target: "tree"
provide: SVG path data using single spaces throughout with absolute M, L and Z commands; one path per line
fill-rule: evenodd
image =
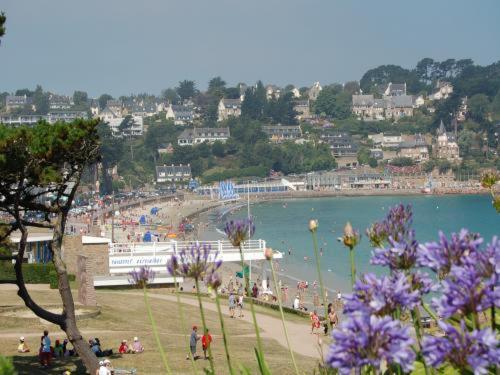
M 241 112 L 243 117 L 246 117 L 250 119 L 259 120 L 263 118 L 267 102 L 266 93 L 264 86 L 261 81 L 258 81 L 255 88 L 248 88 L 245 93 L 245 98 L 242 104 Z
M 349 81 L 345 83 L 343 91 L 349 95 L 351 95 L 355 94 L 360 91 L 360 86 L 358 81 Z
M 485 120 L 490 109 L 490 102 L 488 96 L 484 94 L 475 94 L 467 102 L 469 109 L 470 114 L 473 119 L 479 122 L 483 122 Z
M 465 129 L 460 132 L 458 138 L 458 143 L 460 151 L 461 156 L 465 156 L 469 155 L 473 146 L 475 142 L 476 135 L 473 131 Z
M 102 94 L 98 99 L 99 106 L 102 110 L 103 109 L 106 107 L 108 101 L 113 99 L 113 97 L 111 95 L 107 94 Z
M 50 105 L 49 104 L 49 98 L 47 93 L 44 93 L 42 87 L 39 85 L 37 85 L 32 98 L 34 106 L 35 104 L 36 111 L 35 109 L 36 114 L 44 115 L 48 113 Z
M 278 123 L 288 125 L 297 123 L 296 117 L 297 113 L 294 109 L 293 93 L 289 92 L 281 96 L 277 99 L 273 99 L 268 102 L 265 111 L 265 117 L 270 118 L 273 123 Z
M 117 164 L 122 157 L 123 151 L 123 141 L 120 139 L 113 136 L 110 127 L 105 123 L 102 122 L 97 126 L 97 130 L 100 141 L 100 150 L 103 175 L 103 182 L 101 189 L 104 194 L 108 194 L 112 193 L 112 179 L 109 170 Z
M 4 12 L 1 12 L 0 15 L 0 38 L 5 35 L 5 27 L 6 17 Z M 1 44 L 1 40 L 0 42 Z
M 413 166 L 415 163 L 411 158 L 407 157 L 397 157 L 390 162 L 391 165 L 400 167 L 409 166 Z
M 176 91 L 177 90 L 170 88 L 166 88 L 168 89 L 163 90 L 161 96 L 162 94 L 162 98 L 166 100 L 170 103 L 173 104 L 177 104 L 179 100 L 179 96 Z
M 88 102 L 88 95 L 86 92 L 82 91 L 74 91 L 73 97 L 73 101 L 75 106 L 86 106 Z
M 78 120 L 72 123 L 62 123 L 50 124 L 43 122 L 31 127 L 20 127 L 14 128 L 0 125 L 0 194 L 3 198 L 0 202 L 0 211 L 5 215 L 7 224 L 3 224 L 4 231 L 0 242 L 4 241 L 16 229 L 21 235 L 19 244 L 16 249 L 10 248 L 10 254 L 0 256 L 1 260 L 13 261 L 15 279 L 0 280 L 1 283 L 11 283 L 17 286 L 19 296 L 33 313 L 39 317 L 60 327 L 66 334 L 88 371 L 92 374 L 97 371 L 97 359 L 82 336 L 77 326 L 75 312 L 75 307 L 65 263 L 62 257 L 62 245 L 67 218 L 85 168 L 97 162 L 99 158 L 99 142 L 96 128 L 97 121 Z M 49 311 L 37 304 L 32 298 L 25 284 L 22 269 L 27 243 L 28 228 L 39 227 L 50 229 L 53 233 L 50 248 L 58 279 L 58 285 L 63 307 L 61 313 Z M 44 222 L 31 222 L 25 219 L 25 212 L 38 211 L 43 213 L 45 217 Z
M 226 82 L 219 76 L 211 79 L 208 84 L 208 88 L 207 92 L 209 95 L 214 97 L 220 100 L 225 94 L 225 90 Z
M 369 164 L 370 156 L 371 156 L 370 151 L 369 149 L 362 147 L 364 148 L 360 148 L 357 154 L 357 158 L 358 162 L 360 165 L 364 165 Z
M 224 157 L 225 155 L 225 150 L 224 145 L 223 143 L 219 141 L 215 141 L 212 146 L 212 154 L 217 157 Z
M 338 119 L 344 119 L 348 118 L 351 114 L 351 96 L 347 93 L 339 91 L 337 87 L 327 86 L 320 92 L 316 101 L 314 105 L 315 112 L 320 115 L 326 115 L 326 116 Z
M 191 80 L 184 80 L 179 82 L 179 86 L 176 88 L 176 92 L 181 99 L 184 100 L 189 99 L 194 97 L 197 91 L 196 88 L 195 82 Z

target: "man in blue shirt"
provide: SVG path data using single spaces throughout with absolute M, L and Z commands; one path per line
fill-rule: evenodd
M 190 348 L 191 354 L 194 360 L 195 360 L 199 357 L 196 355 L 197 343 L 197 342 L 200 338 L 197 333 L 197 326 L 195 325 L 193 325 L 192 330 L 190 337 Z M 189 359 L 189 353 L 187 357 L 186 359 Z
M 52 357 L 51 348 L 51 341 L 48 335 L 48 331 L 46 330 L 45 330 L 41 340 L 41 360 L 42 364 L 45 368 L 49 367 L 51 358 Z

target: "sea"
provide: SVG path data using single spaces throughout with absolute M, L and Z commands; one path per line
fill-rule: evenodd
M 322 254 L 320 258 L 322 276 L 326 286 L 330 291 L 350 291 L 350 264 L 348 251 L 338 240 L 347 221 L 362 234 L 361 241 L 355 252 L 357 273 L 373 272 L 378 273 L 384 272 L 381 268 L 370 264 L 371 253 L 372 249 L 365 233 L 370 224 L 384 218 L 390 207 L 400 203 L 412 205 L 414 214 L 413 226 L 418 242 L 423 243 L 438 240 L 438 234 L 441 230 L 447 235 L 465 228 L 471 231 L 480 233 L 487 244 L 493 236 L 500 235 L 500 216 L 491 205 L 491 197 L 486 195 L 448 195 L 444 196 L 420 195 L 418 196 L 375 196 L 312 198 L 263 201 L 250 205 L 250 213 L 254 217 L 256 228 L 254 238 L 264 239 L 267 246 L 283 253 L 283 259 L 279 260 L 279 273 L 289 280 L 314 282 L 317 277 L 312 238 L 308 228 L 309 219 L 317 219 L 319 223 L 318 232 L 318 246 Z M 223 217 L 213 214 L 206 216 L 215 230 L 211 235 L 212 239 L 216 236 L 222 237 L 220 231 L 226 220 L 247 217 L 247 207 L 242 203 L 239 209 L 232 211 Z M 262 271 L 265 278 L 265 267 Z

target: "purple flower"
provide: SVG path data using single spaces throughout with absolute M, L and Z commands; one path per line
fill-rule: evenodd
M 455 369 L 464 370 L 472 368 L 475 374 L 483 374 L 487 373 L 487 367 L 500 364 L 500 350 L 498 347 L 498 341 L 491 329 L 475 330 L 471 332 L 467 330 L 463 321 L 461 321 L 461 331 L 452 325 L 441 321 L 439 324 L 445 335 L 443 337 L 429 336 L 425 336 L 423 340 L 423 355 L 427 363 L 433 367 L 437 367 L 445 362 L 449 362 Z
M 156 273 L 147 266 L 143 266 L 138 269 L 138 270 L 134 269 L 134 271 L 129 272 L 129 282 L 136 285 L 141 288 L 146 286 L 148 283 L 153 281 Z
M 167 270 L 171 275 L 175 275 L 194 278 L 194 279 L 203 279 L 206 273 L 219 268 L 222 262 L 218 257 L 218 251 L 212 251 L 210 245 L 197 243 L 193 243 L 189 248 L 185 248 L 179 253 L 173 254 L 167 264 Z
M 206 274 L 205 279 L 205 284 L 210 287 L 216 291 L 222 283 L 222 280 L 219 274 L 220 273 L 217 273 L 215 269 L 212 269 Z
M 383 221 L 375 223 L 367 230 L 367 234 L 370 239 L 370 241 L 374 247 L 382 247 L 382 244 L 390 238 L 397 242 L 399 242 L 407 237 L 412 232 L 411 227 L 413 215 L 411 205 L 404 206 L 403 204 L 399 204 L 399 205 L 392 207 Z
M 410 335 L 410 330 L 408 326 L 402 327 L 400 322 L 389 317 L 379 317 L 361 313 L 357 313 L 352 315 L 340 325 L 339 329 L 333 331 L 333 342 L 330 346 L 326 361 L 331 367 L 339 369 L 340 374 L 351 374 L 351 369 L 359 369 L 369 364 L 379 369 L 382 360 L 390 364 L 398 363 L 402 366 L 403 370 L 408 371 L 412 370 L 415 354 L 411 347 L 414 342 Z
M 437 272 L 439 277 L 444 278 L 450 272 L 452 265 L 463 265 L 470 256 L 474 256 L 483 240 L 476 234 L 469 233 L 466 229 L 462 229 L 459 234 L 453 233 L 449 241 L 440 230 L 439 235 L 440 239 L 438 243 L 434 242 L 419 246 L 418 257 L 417 261 L 420 266 L 428 267 Z
M 499 288 L 492 288 L 489 282 L 484 282 L 477 270 L 473 265 L 466 265 L 462 266 L 452 265 L 449 273 L 446 279 L 442 281 L 442 293 L 441 297 L 433 299 L 433 304 L 439 314 L 446 318 L 450 317 L 457 313 L 465 315 L 478 312 L 483 311 L 492 306 L 495 299 L 495 289 Z M 498 290 L 496 293 L 498 299 Z
M 419 244 L 414 238 L 414 233 L 410 230 L 405 238 L 398 241 L 394 240 L 392 236 L 388 238 L 388 246 L 381 248 L 375 248 L 372 252 L 371 264 L 384 266 L 388 266 L 392 270 L 409 270 L 415 265 L 417 258 L 417 251 Z
M 412 290 L 418 290 L 421 296 L 428 293 L 432 291 L 436 291 L 438 287 L 430 277 L 426 273 L 419 271 L 417 271 L 408 275 L 409 281 L 412 286 Z
M 392 277 L 385 276 L 378 278 L 372 273 L 364 275 L 362 279 L 357 281 L 352 294 L 345 297 L 346 301 L 344 309 L 344 313 L 352 313 L 358 311 L 363 311 L 369 314 L 381 315 L 389 315 L 397 310 L 412 309 L 420 303 L 420 292 L 417 290 L 413 290 L 407 276 L 400 272 L 396 272 Z
M 233 246 L 237 247 L 247 240 L 252 237 L 255 231 L 255 226 L 252 218 L 242 220 L 238 220 L 226 222 L 225 226 L 224 231 L 229 240 Z

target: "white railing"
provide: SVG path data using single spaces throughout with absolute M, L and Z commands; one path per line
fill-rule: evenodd
M 177 252 L 182 251 L 182 249 L 190 247 L 197 243 L 209 245 L 213 251 L 218 251 L 219 255 L 229 252 L 239 252 L 238 248 L 233 246 L 228 240 L 206 241 L 201 242 L 195 241 L 180 241 L 172 240 L 168 242 L 153 242 L 131 243 L 109 243 L 109 256 L 118 255 L 122 256 L 141 255 L 168 255 Z M 250 240 L 245 242 L 242 248 L 243 252 L 253 252 L 264 251 L 267 241 L 260 239 Z

